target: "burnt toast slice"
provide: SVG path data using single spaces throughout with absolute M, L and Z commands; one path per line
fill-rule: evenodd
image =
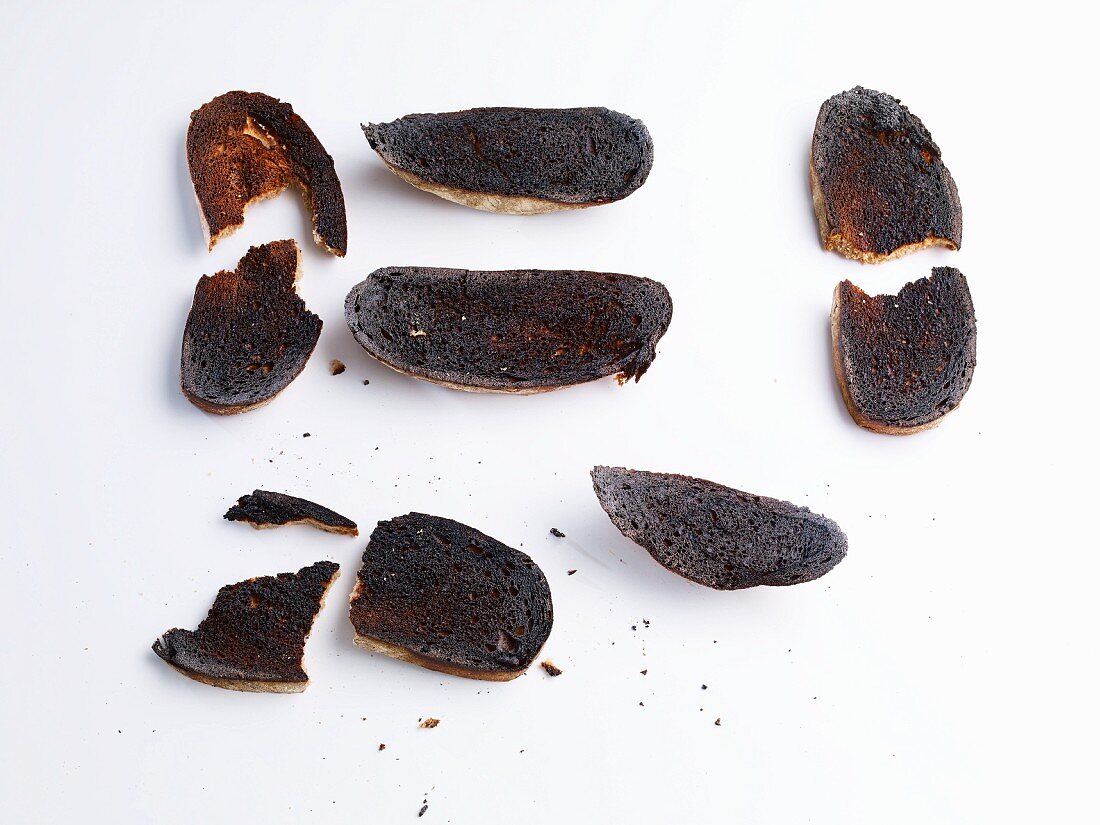
M 167 630 L 151 647 L 157 655 L 185 676 L 212 686 L 250 692 L 294 693 L 304 691 L 309 682 L 303 666 L 304 646 L 328 590 L 339 575 L 339 566 L 333 562 L 321 561 L 293 573 L 257 577 L 221 588 L 207 616 L 194 631 L 179 629 Z
M 971 384 L 976 364 L 976 315 L 966 279 L 957 269 L 937 266 L 929 277 L 908 284 L 896 295 L 870 296 L 846 279 L 835 288 L 831 317 L 834 369 L 846 405 L 854 420 L 862 427 L 885 434 L 913 434 L 937 425 L 946 414 L 958 407 Z
M 184 330 L 181 359 L 181 385 L 184 395 L 199 408 L 214 414 L 237 414 L 263 405 L 288 386 L 304 368 L 318 340 L 323 321 L 307 309 L 295 289 L 301 252 L 293 240 L 282 240 L 251 248 L 234 270 L 200 277 Z
M 261 490 L 256 490 L 251 494 L 243 496 L 223 515 L 226 520 L 244 522 L 257 529 L 303 524 L 328 532 L 356 537 L 359 531 L 355 522 L 327 508 L 308 500 L 280 493 Z
M 209 249 L 243 224 L 245 211 L 252 203 L 278 195 L 293 184 L 301 190 L 312 215 L 315 242 L 334 254 L 343 257 L 347 250 L 347 229 L 344 197 L 332 159 L 305 121 L 293 111 L 291 106 L 265 94 L 233 91 L 216 97 L 192 113 L 187 135 L 187 153 L 189 168 Z
M 824 248 L 864 263 L 880 263 L 925 247 L 938 246 L 956 250 L 961 246 L 962 212 L 956 184 L 942 160 L 941 153 L 924 124 L 892 95 L 857 87 L 827 99 L 821 107 L 814 130 L 810 160 L 810 177 L 813 203 Z
M 601 505 L 617 528 L 627 537 L 647 550 L 660 565 L 685 578 L 714 589 L 733 590 L 763 585 L 784 586 L 815 580 L 828 572 L 847 555 L 847 538 L 834 521 L 791 503 L 740 491 L 690 476 L 597 466 L 591 472 L 594 489 Z
M 435 114 L 411 114 L 392 122 L 362 126 L 370 145 L 397 176 L 416 187 L 456 203 L 491 212 L 527 215 L 606 204 L 628 196 L 645 183 L 653 163 L 653 140 L 642 121 L 602 107 L 548 109 L 496 107 Z
M 379 522 L 372 534 L 350 599 L 350 617 L 358 646 L 441 672 L 474 679 L 505 681 L 520 676 L 532 663 L 550 634 L 553 618 L 551 595 L 544 573 L 530 557 L 473 528 L 449 519 L 418 513 Z
M 620 383 L 640 379 L 656 356 L 655 347 L 671 322 L 672 302 L 665 287 L 654 280 L 621 274 L 565 270 L 476 271 L 419 267 L 393 267 L 377 270 L 350 291 L 345 302 L 345 316 L 354 338 L 370 355 L 399 372 L 451 388 L 476 392 L 539 393 L 615 375 Z

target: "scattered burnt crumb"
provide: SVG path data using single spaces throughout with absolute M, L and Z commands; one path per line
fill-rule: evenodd
M 428 807 L 427 803 L 423 804 L 418 813 L 418 818 L 423 817 L 426 812 L 428 808 Z
M 702 690 L 704 690 L 708 689 L 708 686 L 706 684 L 702 684 L 701 687 Z
M 362 382 L 363 385 L 366 386 L 370 384 L 370 380 L 368 379 L 364 379 Z
M 640 701 L 638 704 L 643 707 L 644 707 L 644 702 Z
M 716 719 L 714 723 L 715 726 L 721 726 L 721 717 L 717 718 Z
M 647 675 L 648 671 L 648 669 L 645 669 L 640 671 L 640 674 L 644 676 L 645 675 Z
M 331 374 L 335 376 L 343 373 L 346 368 L 345 364 L 341 361 L 337 359 L 332 359 L 330 366 Z
M 305 432 L 302 437 L 305 438 L 311 437 L 311 433 L 307 432 Z
M 558 538 L 564 538 L 565 534 L 556 527 L 552 527 L 550 530 L 550 534 Z
M 646 619 L 642 619 L 643 623 L 646 628 L 650 627 L 650 621 Z
M 437 727 L 441 720 L 434 718 L 430 717 L 424 719 L 420 722 L 419 727 L 423 729 L 431 729 Z
M 632 625 L 631 628 L 631 630 L 636 632 L 637 631 L 637 627 L 636 625 Z
M 378 746 L 378 751 L 382 751 L 386 749 L 386 744 L 381 742 Z
M 560 676 L 563 671 L 559 668 L 550 660 L 545 660 L 541 662 L 541 666 L 549 676 L 554 677 Z
M 575 574 L 577 571 L 576 569 L 572 569 L 567 571 L 567 575 L 571 576 Z

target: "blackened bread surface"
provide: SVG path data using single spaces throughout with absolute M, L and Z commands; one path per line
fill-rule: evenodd
M 327 508 L 308 500 L 280 493 L 261 490 L 256 490 L 251 494 L 243 496 L 223 515 L 226 520 L 245 522 L 258 529 L 296 524 L 306 524 L 328 532 L 353 536 L 358 536 L 358 530 L 355 522 Z
M 266 692 L 301 692 L 308 684 L 308 677 L 303 667 L 304 646 L 328 589 L 339 575 L 339 565 L 323 560 L 294 573 L 258 577 L 221 588 L 208 614 L 195 631 L 174 629 L 165 632 L 151 647 L 158 656 L 188 677 L 210 685 L 243 691 Z
M 531 214 L 610 203 L 628 196 L 645 182 L 653 163 L 653 142 L 643 122 L 602 107 L 563 109 L 538 109 L 498 107 L 437 114 L 411 114 L 392 122 L 362 126 L 367 139 L 393 172 L 413 185 L 447 199 L 482 210 L 514 214 Z
M 350 614 L 357 645 L 438 671 L 471 678 L 501 681 L 519 676 L 534 660 L 551 632 L 553 613 L 550 590 L 542 571 L 530 557 L 471 527 L 449 519 L 418 513 L 410 514 L 379 523 L 370 538 L 351 598 Z
M 879 263 L 926 246 L 961 247 L 962 211 L 955 182 L 942 160 L 940 150 L 921 121 L 896 99 L 880 92 L 857 87 L 829 98 L 820 109 L 813 136 L 810 164 L 812 196 L 824 247 L 865 263 Z
M 282 240 L 251 248 L 234 270 L 200 277 L 184 331 L 181 360 L 181 385 L 185 396 L 204 411 L 220 414 L 235 414 L 265 404 L 294 380 L 304 367 L 317 342 L 322 326 L 321 319 L 307 309 L 295 289 L 300 252 L 294 240 Z
M 540 392 L 616 375 L 621 383 L 644 374 L 655 357 L 655 346 L 671 322 L 672 302 L 665 287 L 656 281 L 628 275 L 565 270 L 474 271 L 420 267 L 392 267 L 378 270 L 350 291 L 345 302 L 345 316 L 355 338 L 372 356 L 400 372 L 457 389 L 477 391 L 525 393 Z
M 956 408 L 971 385 L 976 364 L 976 316 L 966 278 L 956 268 L 935 267 L 930 277 L 907 284 L 897 295 L 869 296 L 849 281 L 843 281 L 835 288 L 831 321 L 835 372 L 846 404 L 855 421 L 865 428 L 888 434 L 910 434 L 936 425 L 946 414 Z
M 332 159 L 305 121 L 289 105 L 262 93 L 232 91 L 217 97 L 193 112 L 187 136 L 187 153 L 191 177 L 210 248 L 244 223 L 244 210 L 253 202 L 275 196 L 293 184 L 300 188 L 312 213 L 315 241 L 340 257 L 347 251 L 347 231 L 344 198 Z
M 730 590 L 763 585 L 779 586 L 797 584 L 821 577 L 841 561 L 847 551 L 847 539 L 835 522 L 794 504 L 729 488 L 710 481 L 682 475 L 631 470 L 620 467 L 596 466 L 591 473 L 595 493 L 614 524 L 626 536 L 646 549 L 664 567 L 686 578 L 715 589 Z

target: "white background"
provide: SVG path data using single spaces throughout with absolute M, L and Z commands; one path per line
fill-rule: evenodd
M 1086 821 L 1096 762 L 1095 330 L 1097 313 L 1095 24 L 1052 2 L 1030 10 L 982 4 L 647 4 L 477 2 L 436 8 L 419 2 L 326 4 L 270 2 L 251 8 L 223 3 L 3 4 L 0 39 L 3 408 L 0 800 L 7 822 L 412 822 L 426 799 L 424 822 L 895 823 Z M 668 285 L 675 319 L 642 383 L 620 389 L 610 380 L 537 397 L 462 394 L 394 374 L 359 351 L 341 317 L 345 292 L 376 267 L 411 264 L 476 268 L 582 268 L 649 275 Z M 534 556 L 554 591 L 556 626 L 544 651 L 565 673 L 551 680 L 539 668 L 508 684 L 449 678 L 355 648 L 344 604 L 373 523 L 413 509 L 460 519 Z M 482 105 L 607 106 L 644 119 L 656 141 L 650 182 L 623 203 L 527 219 L 475 212 L 412 189 L 386 171 L 361 134 L 359 123 Z M 808 144 L 820 102 L 856 83 L 895 94 L 929 125 L 958 184 L 966 217 L 963 250 L 924 252 L 872 268 L 820 250 L 807 187 Z M 722 594 L 671 576 L 612 527 L 586 476 L 596 462 L 687 473 L 806 505 L 839 521 L 850 539 L 850 556 L 822 581 Z M 832 377 L 827 319 L 834 284 L 848 277 L 872 293 L 892 292 L 937 265 L 956 265 L 968 276 L 979 318 L 979 369 L 965 403 L 937 429 L 909 438 L 873 435 L 849 420 Z M 290 236 L 305 248 L 301 294 L 326 325 L 305 373 L 267 408 L 228 419 L 200 413 L 177 390 L 180 336 L 197 277 L 233 266 L 250 245 Z M 289 194 L 251 209 L 244 229 L 206 253 L 183 154 L 189 112 L 229 89 L 263 91 L 293 103 L 334 157 L 348 205 L 350 253 L 341 261 L 313 246 L 299 197 Z M 221 584 L 301 567 L 327 557 L 344 569 L 306 651 L 311 687 L 296 697 L 225 692 L 181 678 L 148 649 L 165 628 L 196 626 Z M 228 504 L 257 487 L 304 495 L 357 519 L 365 535 L 353 540 L 296 527 L 260 533 L 220 519 Z

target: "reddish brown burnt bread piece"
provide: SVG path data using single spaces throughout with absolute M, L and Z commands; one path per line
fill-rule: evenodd
M 262 93 L 232 91 L 215 98 L 192 113 L 187 136 L 187 157 L 209 248 L 243 224 L 245 209 L 254 202 L 277 195 L 293 184 L 301 190 L 312 213 L 315 240 L 335 255 L 344 256 L 347 249 L 347 231 L 344 199 L 332 158 L 302 118 L 289 105 Z

